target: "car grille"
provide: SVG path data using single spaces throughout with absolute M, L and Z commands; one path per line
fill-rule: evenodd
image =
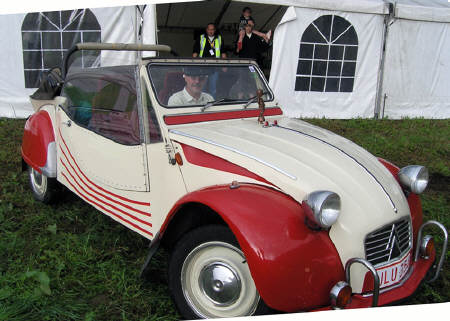
M 409 218 L 405 218 L 383 227 L 367 235 L 365 241 L 366 260 L 368 260 L 372 265 L 377 266 L 386 264 L 399 258 L 405 254 L 411 247 L 411 224 Z

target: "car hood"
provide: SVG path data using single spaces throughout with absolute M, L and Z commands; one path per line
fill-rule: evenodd
M 352 142 L 331 132 L 299 120 L 284 118 L 278 118 L 278 125 L 265 127 L 257 123 L 254 119 L 204 123 L 180 126 L 169 130 L 171 139 L 195 147 L 239 165 L 262 177 L 290 196 L 300 202 L 311 192 L 319 190 L 329 190 L 337 193 L 341 199 L 341 214 L 337 222 L 329 231 L 344 264 L 351 257 L 364 257 L 364 237 L 378 228 L 405 216 L 409 216 L 409 208 L 404 193 L 394 177 L 373 155 Z

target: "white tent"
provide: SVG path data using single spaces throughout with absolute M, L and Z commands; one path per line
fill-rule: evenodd
M 218 0 L 183 2 L 176 0 L 168 3 L 144 6 L 104 8 L 24 14 L 0 15 L 0 32 L 2 49 L 0 55 L 3 65 L 2 73 L 0 77 L 0 117 L 26 117 L 33 112 L 28 96 L 35 91 L 38 72 L 60 63 L 61 52 L 77 41 L 128 42 L 160 43 L 169 45 L 181 56 L 192 56 L 193 41 L 204 29 L 207 23 L 214 22 L 220 27 L 227 51 L 232 52 L 237 32 L 237 23 L 242 10 L 247 4 L 229 0 Z M 275 5 L 252 4 L 253 11 L 257 18 L 259 28 L 267 30 L 275 28 L 286 8 L 275 2 Z M 37 21 L 31 31 L 23 22 L 31 16 Z M 65 28 L 71 20 L 76 20 L 78 31 L 71 27 Z M 97 25 L 86 27 L 86 20 L 92 20 L 94 16 Z M 48 40 L 57 36 L 64 40 L 59 43 Z M 42 33 L 43 38 L 36 41 L 35 36 Z M 101 53 L 102 61 L 104 56 L 108 53 Z M 53 37 L 48 37 L 49 33 L 54 33 Z M 59 27 L 60 20 L 65 22 Z M 141 30 L 141 38 L 137 35 Z M 93 39 L 96 34 L 101 36 Z M 156 2 L 169 2 L 167 1 L 152 1 Z
M 326 117 L 331 118 L 382 117 L 396 118 L 407 117 L 450 118 L 450 94 L 448 88 L 450 80 L 450 3 L 445 0 L 403 0 L 399 1 L 367 0 L 362 1 L 302 0 L 285 0 L 276 3 L 290 6 L 276 29 L 274 37 L 272 68 L 270 82 L 287 115 L 294 117 Z M 261 0 L 257 3 L 273 3 L 274 1 Z M 353 53 L 346 56 L 350 48 Z
M 385 116 L 390 118 L 413 117 L 436 118 L 450 118 L 450 3 L 446 0 L 428 0 L 422 1 L 402 0 L 396 2 L 394 16 L 389 25 L 386 47 L 386 58 L 380 100 L 380 116 Z
M 213 21 L 220 25 L 228 50 L 232 50 L 236 32 L 236 21 L 243 7 L 250 5 L 261 29 L 269 30 L 275 28 L 270 83 L 287 115 L 294 117 L 326 117 L 330 118 L 379 117 L 399 118 L 403 117 L 450 118 L 450 95 L 447 89 L 450 82 L 450 4 L 447 0 L 282 0 L 212 0 L 188 3 L 167 4 L 138 6 L 59 11 L 61 26 L 57 26 L 50 16 L 40 18 L 41 27 L 24 23 L 31 14 L 1 15 L 0 20 L 2 71 L 0 78 L 0 117 L 26 117 L 33 111 L 27 96 L 35 91 L 38 72 L 49 67 L 49 63 L 72 43 L 92 39 L 104 42 L 135 42 L 156 43 L 157 37 L 160 43 L 169 44 L 181 55 L 191 54 L 193 40 L 209 21 Z M 83 16 L 95 17 L 96 25 L 81 23 Z M 77 29 L 62 23 L 74 20 L 78 22 Z M 60 43 L 56 43 L 52 33 L 61 38 Z
M 149 43 L 155 43 L 156 33 L 154 4 L 149 6 L 135 6 L 73 10 L 4 15 L 0 16 L 0 32 L 2 71 L 0 75 L 0 117 L 21 118 L 26 117 L 33 112 L 29 97 L 36 89 L 40 72 L 61 63 L 64 52 L 77 42 L 99 41 L 106 42 L 137 42 L 143 39 Z M 127 53 L 122 53 L 121 61 L 133 61 L 134 57 Z

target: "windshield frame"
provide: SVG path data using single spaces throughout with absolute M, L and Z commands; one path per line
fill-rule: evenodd
M 191 60 L 189 61 L 170 61 L 172 62 L 152 60 L 146 65 L 146 69 L 151 87 L 158 105 L 168 110 L 173 110 L 191 108 L 196 108 L 200 109 L 206 105 L 191 105 L 169 106 L 161 102 L 150 72 L 150 68 L 155 65 L 160 66 L 175 66 L 179 67 L 184 66 L 196 66 L 203 67 L 208 66 L 225 68 L 237 66 L 246 67 L 252 66 L 258 74 L 262 82 L 267 89 L 267 95 L 269 95 L 269 99 L 265 99 L 264 102 L 271 102 L 275 100 L 274 94 L 267 81 L 264 75 L 256 63 L 248 60 L 244 61 L 240 59 L 233 60 L 229 59 L 223 62 L 218 61 L 208 62 L 204 60 L 197 62 Z M 214 107 L 220 106 L 239 105 L 245 105 L 248 101 L 248 99 L 238 99 L 240 100 L 225 101 L 215 104 Z

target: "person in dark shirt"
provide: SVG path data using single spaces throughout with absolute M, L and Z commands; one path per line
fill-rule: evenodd
M 195 42 L 193 50 L 193 57 L 214 58 L 226 58 L 226 54 L 223 52 L 224 44 L 221 36 L 216 34 L 216 28 L 214 23 L 209 23 L 205 30 L 205 34 L 202 34 L 196 42 Z
M 269 48 L 268 40 L 262 38 L 256 35 L 253 31 L 254 25 L 254 21 L 250 18 L 245 26 L 245 34 L 243 38 L 241 49 L 239 44 L 236 51 L 240 58 L 248 58 L 256 60 L 261 65 L 261 54 Z
M 249 20 L 253 20 L 253 24 L 255 24 L 255 21 L 252 16 L 251 17 L 252 12 L 250 7 L 245 7 L 242 12 L 239 23 L 239 33 L 238 44 L 239 50 L 242 46 L 242 41 L 245 35 L 245 26 Z M 258 32 L 260 31 L 253 30 L 253 33 L 269 42 L 271 35 L 272 31 L 270 30 L 266 33 Z

